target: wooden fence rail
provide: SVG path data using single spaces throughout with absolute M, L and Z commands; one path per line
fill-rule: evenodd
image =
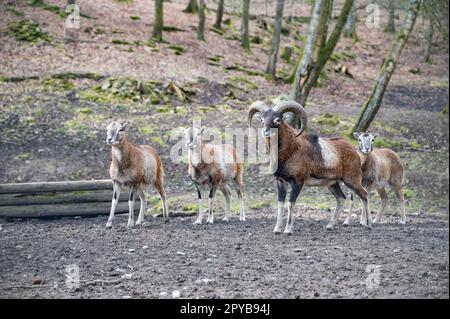
M 111 180 L 94 180 L 90 181 L 73 181 L 51 182 L 28 183 L 0 184 L 0 217 L 7 218 L 37 218 L 54 217 L 77 216 L 88 216 L 109 214 L 111 204 L 112 192 L 112 184 Z M 122 192 L 117 206 L 116 213 L 128 213 L 128 192 Z

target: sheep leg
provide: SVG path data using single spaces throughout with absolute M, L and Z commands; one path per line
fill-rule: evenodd
M 332 194 L 333 194 L 336 199 L 337 203 L 335 210 L 329 223 L 326 227 L 328 229 L 333 229 L 335 226 L 337 222 L 337 218 L 338 218 L 344 206 L 345 200 L 346 199 L 345 195 L 342 191 L 338 183 L 336 183 L 332 185 L 328 187 L 328 188 Z
M 350 204 L 348 213 L 346 218 L 343 224 L 344 226 L 348 226 L 350 224 L 351 216 L 353 211 L 354 203 L 354 199 L 355 193 L 353 192 L 351 192 L 350 199 Z
M 106 228 L 110 228 L 112 227 L 112 223 L 114 216 L 117 204 L 120 196 L 121 190 L 121 186 L 119 182 L 115 181 L 113 183 L 113 194 L 111 208 L 110 213 L 106 226 Z
M 140 199 L 140 204 L 141 204 L 140 208 L 140 212 L 137 220 L 136 225 L 141 225 L 144 221 L 145 216 L 144 216 L 147 205 L 147 198 L 145 192 L 141 189 L 137 189 L 137 193 Z
M 377 190 L 377 191 L 381 199 L 381 204 L 375 217 L 373 221 L 373 223 L 377 223 L 381 222 L 383 214 L 387 204 L 388 198 L 388 196 L 384 188 L 385 187 L 378 189 Z
M 345 185 L 348 187 L 359 196 L 361 200 L 363 205 L 362 219 L 362 223 L 361 224 L 365 227 L 371 229 L 372 225 L 370 217 L 369 205 L 368 198 L 368 193 L 365 188 L 360 184 L 362 183 L 355 182 L 350 180 L 350 181 L 346 180 L 348 181 L 344 181 Z
M 163 217 L 165 218 L 165 222 L 168 222 L 169 214 L 166 196 L 163 186 L 161 182 L 155 184 L 155 187 L 162 201 L 163 205 Z
M 280 180 L 277 180 L 278 200 L 278 208 L 276 224 L 274 229 L 274 233 L 278 234 L 281 233 L 282 222 L 283 218 L 285 200 L 287 195 L 286 186 L 284 182 Z
M 217 188 L 217 186 L 212 186 L 212 189 L 211 187 L 210 192 L 208 200 L 208 214 L 207 223 L 213 224 L 214 220 L 212 205 L 213 201 Z
M 194 224 L 201 224 L 203 219 L 203 203 L 202 194 L 201 190 L 197 184 L 195 184 L 198 194 L 198 203 L 199 213 L 197 218 Z
M 246 219 L 245 215 L 245 211 L 243 199 L 243 195 L 242 188 L 243 188 L 241 183 L 235 182 L 235 189 L 238 196 L 240 207 L 240 215 L 239 220 L 241 221 L 245 221 Z
M 231 216 L 231 193 L 227 186 L 224 186 L 220 188 L 225 197 L 226 201 L 226 211 L 223 221 L 229 221 Z
M 133 186 L 130 189 L 128 205 L 129 203 L 129 215 L 127 227 L 130 228 L 134 226 L 134 209 L 135 193 L 135 189 Z
M 291 191 L 289 200 L 288 211 L 288 215 L 286 225 L 284 232 L 285 234 L 292 235 L 293 231 L 293 219 L 294 221 L 293 212 L 294 206 L 297 199 L 301 191 L 303 184 L 300 184 L 295 181 L 291 182 Z
M 394 187 L 394 191 L 400 203 L 401 207 L 401 218 L 400 223 L 404 225 L 405 225 L 407 220 L 406 221 L 405 203 L 404 203 L 405 201 L 403 192 L 401 190 L 401 185 L 398 185 Z

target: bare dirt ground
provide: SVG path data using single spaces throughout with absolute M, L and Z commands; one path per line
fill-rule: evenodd
M 220 131 L 225 127 L 246 128 L 246 111 L 252 101 L 260 99 L 270 102 L 282 94 L 289 94 L 290 84 L 268 81 L 263 77 L 270 41 L 269 33 L 251 20 L 250 33 L 261 38 L 261 43 L 252 43 L 251 53 L 244 52 L 231 36 L 239 31 L 240 17 L 225 15 L 232 20 L 222 36 L 208 29 L 205 43 L 196 40 L 197 16 L 182 13 L 186 1 L 165 2 L 165 24 L 182 30 L 163 34 L 167 42 L 152 48 L 146 45 L 153 21 L 153 7 L 146 1 L 136 0 L 126 4 L 110 0 L 80 1 L 81 10 L 92 18 L 82 18 L 77 42 L 64 40 L 64 20 L 53 12 L 30 6 L 28 1 L 0 1 L 0 183 L 108 178 L 110 155 L 100 123 L 114 118 L 131 120 L 131 139 L 137 143 L 150 143 L 160 152 L 165 168 L 170 210 L 185 211 L 187 216 L 172 218 L 169 225 L 149 216 L 160 211 L 159 203 L 152 194 L 147 226 L 127 231 L 125 216 L 118 216 L 112 231 L 104 230 L 105 218 L 14 221 L 0 221 L 0 298 L 63 297 L 166 298 L 179 289 L 182 297 L 363 298 L 448 298 L 448 265 L 449 121 L 442 111 L 448 104 L 448 53 L 438 36 L 432 52 L 432 65 L 420 61 L 426 46 L 423 35 L 426 24 L 419 20 L 389 86 L 381 109 L 370 129 L 380 135 L 378 147 L 390 147 L 398 152 L 405 164 L 406 176 L 404 185 L 409 223 L 401 227 L 397 222 L 398 207 L 391 192 L 385 222 L 368 232 L 357 225 L 326 232 L 325 225 L 335 204 L 333 197 L 323 189 L 307 189 L 300 195 L 294 236 L 273 236 L 276 190 L 273 177 L 260 174 L 257 166 L 246 164 L 244 176 L 246 205 L 249 219 L 244 225 L 235 220 L 227 224 L 219 221 L 225 205 L 222 196 L 217 195 L 218 224 L 194 226 L 189 212 L 197 210 L 196 195 L 187 175 L 186 164 L 173 163 L 169 157 L 174 129 L 191 125 L 193 119 Z M 347 134 L 372 86 L 393 36 L 358 23 L 359 42 L 343 38 L 318 87 L 313 89 L 307 104 L 310 131 L 325 136 L 342 136 Z M 118 96 L 100 88 L 112 77 L 132 81 L 161 80 L 160 102 L 156 103 L 128 88 L 132 96 Z M 34 44 L 18 41 L 8 32 L 10 23 L 34 18 L 53 40 Z M 65 267 L 71 264 L 79 265 L 82 283 L 80 289 L 70 290 L 65 285 Z M 295 34 L 306 35 L 307 23 L 298 23 L 290 34 L 282 36 L 282 46 L 295 44 L 300 48 L 305 44 Z M 170 81 L 194 93 L 184 102 L 165 89 Z M 367 289 L 368 266 L 380 267 L 380 286 L 376 289 Z M 51 78 L 64 72 L 93 72 L 101 79 Z M 299 56 L 294 54 L 293 62 L 278 61 L 278 74 L 291 73 Z M 345 64 L 354 77 L 349 78 L 333 70 L 340 64 Z M 186 51 L 178 55 L 170 48 L 171 44 L 182 46 Z M 44 286 L 31 285 L 35 276 L 44 278 Z M 207 26 L 212 25 L 215 16 L 213 10 L 207 14 Z M 375 210 L 380 200 L 373 194 L 371 208 Z M 307 16 L 310 7 L 300 6 L 299 13 Z M 64 1 L 49 0 L 45 3 L 64 5 Z M 38 77 L 15 82 L 14 77 Z M 266 13 L 262 2 L 255 12 Z M 209 62 L 220 55 L 218 64 Z M 239 206 L 233 201 L 233 211 Z
M 140 229 L 126 230 L 126 218 L 117 218 L 113 230 L 104 229 L 106 217 L 44 221 L 28 221 L 2 224 L 0 243 L 2 257 L 0 262 L 1 298 L 171 298 L 173 291 L 180 291 L 182 298 L 448 298 L 448 221 L 438 217 L 425 216 L 411 217 L 408 226 L 401 226 L 393 219 L 369 231 L 355 224 L 346 228 L 342 226 L 333 231 L 326 231 L 324 215 L 304 208 L 303 218 L 297 218 L 295 234 L 289 237 L 272 234 L 274 223 L 270 209 L 251 214 L 246 222 L 242 223 L 235 219 L 227 223 L 219 221 L 212 225 L 192 225 L 194 218 L 174 218 L 166 225 L 161 218 L 152 218 Z M 67 288 L 65 282 L 66 267 L 74 264 L 79 267 L 81 283 L 79 289 Z M 369 270 L 379 268 L 379 281 L 371 279 Z M 43 285 L 30 285 L 33 276 L 38 276 L 44 280 Z M 366 282 L 372 282 L 375 286 L 367 286 Z

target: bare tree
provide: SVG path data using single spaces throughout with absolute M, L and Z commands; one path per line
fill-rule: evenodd
M 371 94 L 365 102 L 362 108 L 357 121 L 352 130 L 352 132 L 362 132 L 366 131 L 375 117 L 381 105 L 384 94 L 390 79 L 394 72 L 402 51 L 406 44 L 412 31 L 420 8 L 421 0 L 412 0 L 404 22 L 401 28 L 397 34 L 387 55 L 384 60 L 384 62 L 374 86 Z
M 425 35 L 427 43 L 427 47 L 424 56 L 423 61 L 426 63 L 432 63 L 431 56 L 431 52 L 433 44 L 434 26 L 434 25 L 430 20 L 428 24 L 428 29 Z
M 449 33 L 449 1 L 435 0 L 428 0 L 423 2 L 422 7 L 425 15 L 433 25 L 433 30 L 441 33 L 445 41 L 446 48 L 448 49 Z
M 199 8 L 197 0 L 189 0 L 187 7 L 182 11 L 186 13 L 190 13 L 194 14 L 198 12 Z
M 152 38 L 156 41 L 161 42 L 163 39 L 162 35 L 163 31 L 163 1 L 165 0 L 155 0 L 155 20 L 152 34 Z
M 203 41 L 205 41 L 205 37 L 204 33 L 205 27 L 205 18 L 206 20 L 205 11 L 205 0 L 199 0 L 199 8 L 198 12 L 199 18 L 199 22 L 197 34 L 197 39 Z
M 385 32 L 394 33 L 395 33 L 395 10 L 394 1 L 396 0 L 388 0 L 388 23 L 385 29 Z
M 294 16 L 295 0 L 291 0 L 290 3 L 289 15 L 288 19 L 288 23 L 292 23 Z
M 330 6 L 330 0 L 316 0 L 314 5 L 310 23 L 307 40 L 302 57 L 296 69 L 294 82 L 291 94 L 292 99 L 305 106 L 310 91 L 317 81 L 322 70 L 335 48 L 346 22 L 354 0 L 346 0 L 337 21 L 332 33 L 327 40 L 328 23 Z M 286 117 L 289 123 L 297 127 L 299 124 L 297 119 L 289 115 Z
M 213 27 L 217 29 L 221 29 L 221 25 L 223 17 L 224 9 L 224 0 L 219 0 L 218 6 L 216 14 L 216 19 L 214 24 Z
M 356 31 L 357 17 L 357 12 L 356 3 L 355 1 L 348 16 L 347 20 L 343 33 L 344 37 L 347 37 L 353 39 L 353 41 L 357 41 L 358 39 Z
M 241 46 L 246 50 L 250 50 L 249 29 L 249 16 L 250 0 L 243 0 L 243 12 L 242 16 L 241 35 Z
M 276 75 L 276 64 L 280 41 L 282 25 L 283 15 L 284 4 L 284 0 L 277 0 L 276 5 L 276 14 L 274 24 L 274 28 L 272 40 L 271 50 L 269 60 L 266 70 L 267 77 L 271 79 L 275 79 Z

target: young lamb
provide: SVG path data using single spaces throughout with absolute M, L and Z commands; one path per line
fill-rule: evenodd
M 164 177 L 164 172 L 162 162 L 156 150 L 151 145 L 138 145 L 134 144 L 129 141 L 128 132 L 129 123 L 114 121 L 108 124 L 102 124 L 107 131 L 106 143 L 112 147 L 112 159 L 110 169 L 110 176 L 113 182 L 113 195 L 110 215 L 106 225 L 107 228 L 111 227 L 122 186 L 127 186 L 130 188 L 129 199 L 129 215 L 127 227 L 134 227 L 134 207 L 135 193 L 137 193 L 141 201 L 140 211 L 136 225 L 142 224 L 144 220 L 144 214 L 147 203 L 146 191 L 151 185 L 157 190 L 163 203 L 163 215 L 167 221 L 168 215 L 168 211 L 166 199 L 166 194 L 163 187 Z
M 236 191 L 240 202 L 240 221 L 245 221 L 245 216 L 243 198 L 243 184 L 242 180 L 243 174 L 243 164 L 239 157 L 235 148 L 226 144 L 217 145 L 204 143 L 202 136 L 205 128 L 187 128 L 185 131 L 185 140 L 188 151 L 188 173 L 196 188 L 198 193 L 199 215 L 194 224 L 201 224 L 203 219 L 203 213 L 202 206 L 203 202 L 202 195 L 202 187 L 205 186 L 209 188 L 208 208 L 208 215 L 207 222 L 212 224 L 214 220 L 212 205 L 216 190 L 220 189 L 224 195 L 226 200 L 226 213 L 223 219 L 225 221 L 229 221 L 231 214 L 231 192 L 227 185 L 231 184 Z
M 358 152 L 360 156 L 363 174 L 363 185 L 369 193 L 372 189 L 376 189 L 381 199 L 381 205 L 373 222 L 377 223 L 381 222 L 382 216 L 387 204 L 388 198 L 385 188 L 388 184 L 396 194 L 401 206 L 401 217 L 400 224 L 406 224 L 406 218 L 404 200 L 404 196 L 401 189 L 404 175 L 404 167 L 400 158 L 395 152 L 389 149 L 381 149 L 373 148 L 373 142 L 377 135 L 370 133 L 358 133 L 354 132 L 354 137 L 359 141 Z M 352 193 L 351 202 L 348 214 L 343 225 L 349 225 L 354 203 Z
M 284 205 L 286 197 L 286 186 L 290 185 L 291 189 L 286 226 L 283 233 L 292 234 L 293 230 L 293 209 L 297 198 L 304 186 L 314 186 L 327 187 L 337 200 L 337 207 L 327 228 L 334 228 L 337 218 L 344 206 L 345 196 L 338 183 L 342 182 L 359 196 L 363 202 L 365 227 L 371 227 L 368 211 L 367 191 L 362 187 L 362 173 L 359 155 L 353 146 L 346 139 L 336 138 L 323 138 L 310 134 L 303 134 L 307 124 L 307 116 L 303 107 L 294 101 L 281 102 L 271 108 L 261 101 L 256 101 L 250 107 L 247 120 L 251 123 L 252 118 L 256 113 L 260 113 L 260 119 L 263 125 L 262 134 L 269 146 L 275 138 L 278 143 L 278 164 L 277 169 L 274 173 L 277 181 L 278 195 L 278 213 L 274 233 L 281 233 Z M 301 120 L 301 126 L 299 132 L 284 122 L 283 116 L 285 112 L 291 112 Z

